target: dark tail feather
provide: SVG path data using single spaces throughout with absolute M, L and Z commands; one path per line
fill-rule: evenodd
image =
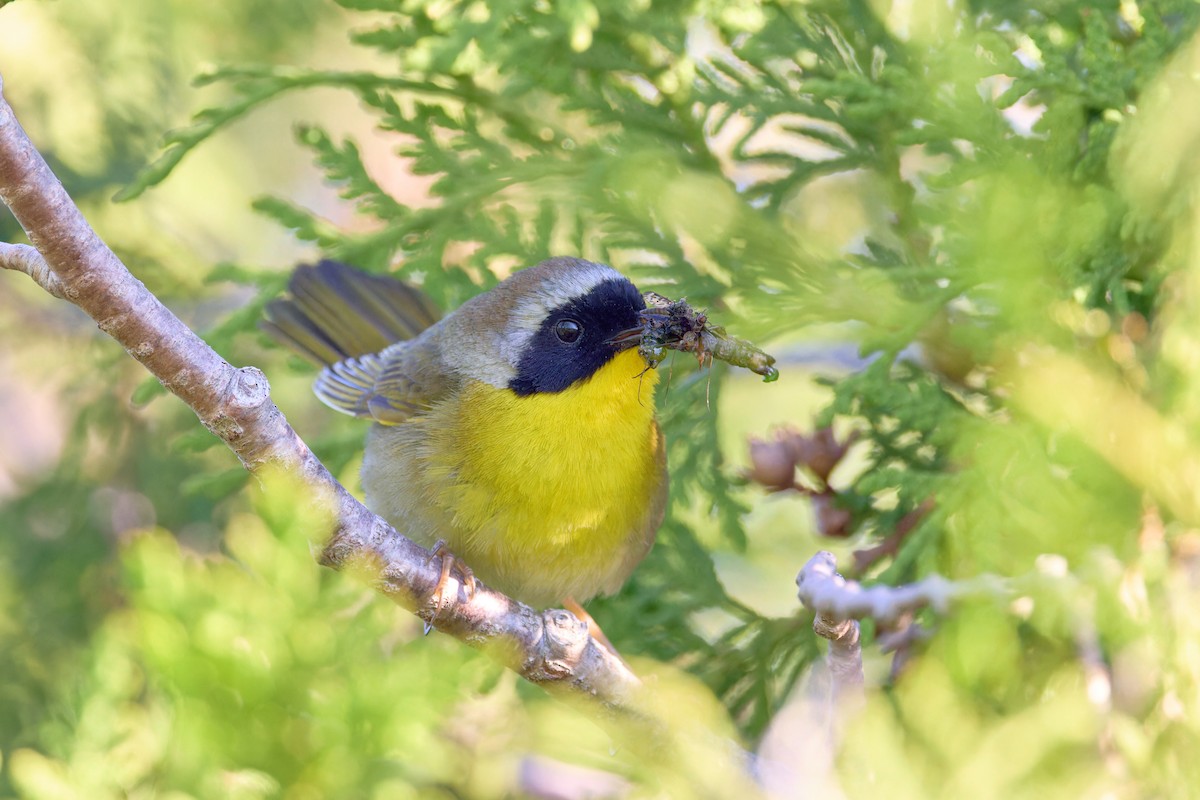
M 278 341 L 320 364 L 327 365 L 381 350 L 395 342 L 412 338 L 437 321 L 439 312 L 429 299 L 417 289 L 395 278 L 370 274 L 341 263 L 326 260 L 314 265 L 302 265 L 295 270 L 287 286 L 291 296 L 271 301 L 266 307 L 266 317 L 260 327 Z

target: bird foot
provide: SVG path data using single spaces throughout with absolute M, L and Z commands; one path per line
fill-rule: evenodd
M 465 590 L 468 601 L 474 597 L 477 584 L 472 570 L 463 562 L 455 557 L 449 550 L 445 540 L 438 540 L 432 549 L 431 559 L 436 558 L 440 559 L 440 576 L 430 596 L 431 609 L 428 618 L 423 625 L 426 636 L 433 629 L 435 621 L 447 603 L 445 592 L 452 572 L 457 569 L 459 581 Z

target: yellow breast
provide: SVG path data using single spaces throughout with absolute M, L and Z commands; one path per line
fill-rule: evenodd
M 535 604 L 555 603 L 570 595 L 581 601 L 620 582 L 648 547 L 647 518 L 664 481 L 653 396 L 657 375 L 634 350 L 618 355 L 588 380 L 560 392 L 523 396 L 476 381 L 463 388 L 453 406 L 430 422 L 425 478 L 426 496 L 453 515 L 448 544 L 487 582 Z

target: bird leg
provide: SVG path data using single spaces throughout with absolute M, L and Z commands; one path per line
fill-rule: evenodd
M 608 649 L 611 653 L 624 663 L 624 661 L 615 647 L 608 639 L 592 616 L 578 603 L 572 597 L 566 597 L 562 602 L 565 609 L 569 611 L 586 624 L 591 637 Z
M 446 540 L 439 539 L 432 548 L 431 558 L 440 558 L 440 575 L 431 595 L 432 608 L 429 618 L 425 623 L 425 635 L 433 629 L 433 624 L 446 603 L 445 590 L 452 571 L 457 567 L 460 582 L 465 590 L 468 600 L 473 599 L 476 588 L 476 580 L 472 571 L 465 563 L 458 559 L 450 552 Z

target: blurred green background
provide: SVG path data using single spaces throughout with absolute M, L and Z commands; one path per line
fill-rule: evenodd
M 17 275 L 2 275 L 0 323 L 0 797 L 400 797 L 747 796 L 743 772 L 711 749 L 727 739 L 760 756 L 761 790 L 776 796 L 1188 797 L 1200 795 L 1200 634 L 1194 621 L 1200 548 L 1196 165 L 1200 127 L 1200 11 L 1193 2 L 642 2 L 456 2 L 452 0 L 16 2 L 0 8 L 0 75 L 19 118 L 99 231 L 143 281 L 232 362 L 262 366 L 287 417 L 340 479 L 355 489 L 362 424 L 328 413 L 308 392 L 313 370 L 266 343 L 254 325 L 295 262 L 329 256 L 412 279 L 448 309 L 519 267 L 559 253 L 612 262 L 645 288 L 688 300 L 782 357 L 779 383 L 676 359 L 659 400 L 672 466 L 672 508 L 653 552 L 622 593 L 590 607 L 621 652 L 655 680 L 681 742 L 668 753 L 635 747 L 445 636 L 421 637 L 418 621 L 311 561 L 318 523 L 297 517 L 288 486 L 252 487 L 233 457 L 86 319 Z M 1016 594 L 915 618 L 926 629 L 896 666 L 865 622 L 868 698 L 862 713 L 840 713 L 834 739 L 822 727 L 820 646 L 795 599 L 794 574 L 820 548 L 868 583 L 995 574 L 1015 579 Z M 830 475 L 809 452 L 795 477 L 806 490 L 771 493 L 746 481 L 747 440 L 786 423 L 856 442 Z

